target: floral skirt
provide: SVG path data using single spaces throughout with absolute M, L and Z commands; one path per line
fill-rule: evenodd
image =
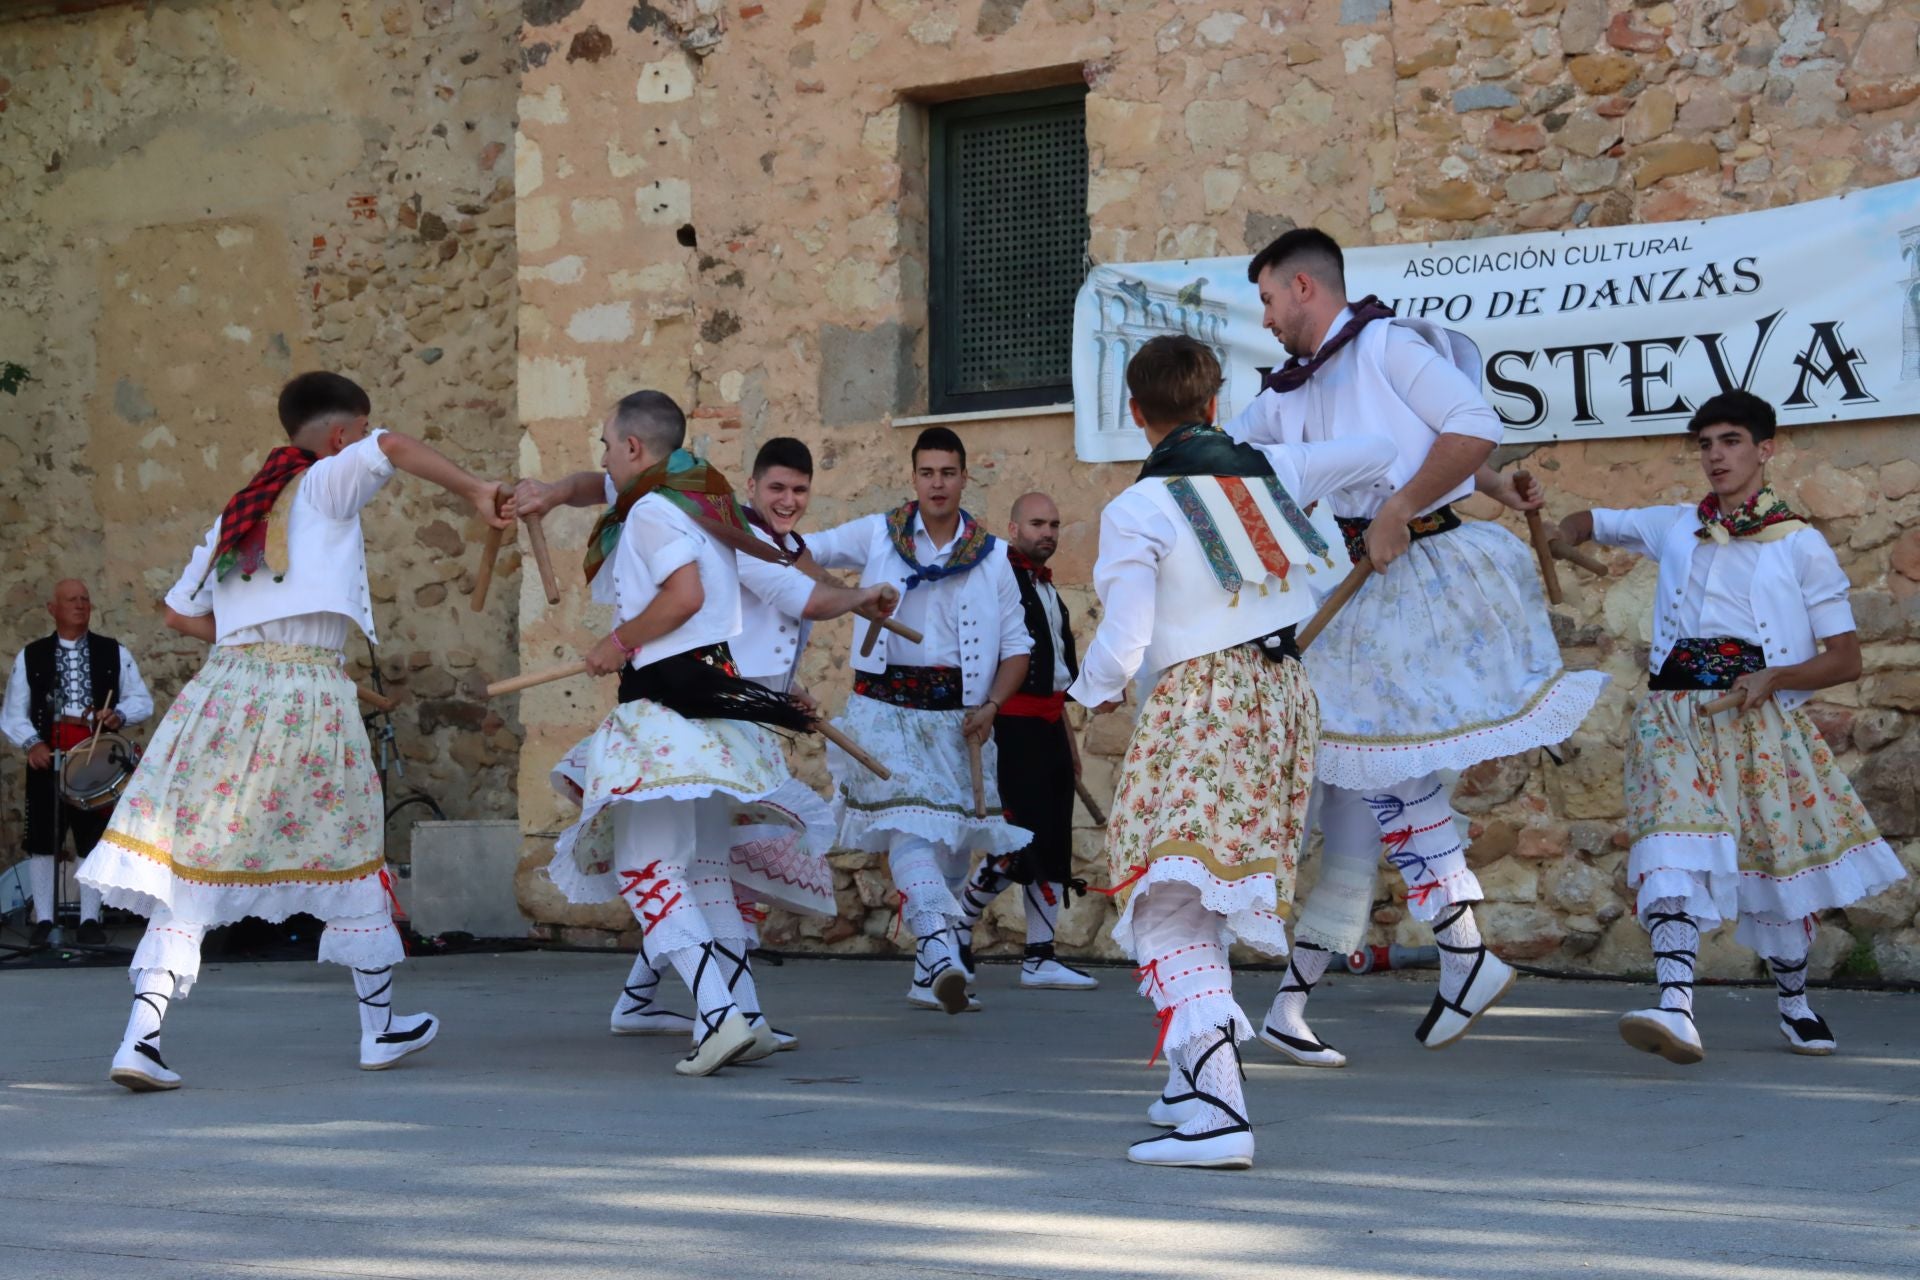
M 1179 663 L 1162 673 L 1141 711 L 1124 759 L 1107 835 L 1109 874 L 1123 907 L 1113 937 L 1126 954 L 1137 959 L 1132 926 L 1134 904 L 1155 884 L 1171 879 L 1197 887 L 1207 908 L 1223 917 L 1229 936 L 1276 956 L 1288 952 L 1283 920 L 1291 915 L 1294 880 L 1314 776 L 1319 716 L 1314 692 L 1299 661 L 1270 662 L 1253 645 L 1242 645 Z
M 1444 769 L 1463 770 L 1480 761 L 1566 740 L 1585 718 L 1609 678 L 1601 672 L 1564 670 L 1532 551 L 1520 540 L 1496 524 L 1469 521 L 1457 529 L 1415 541 L 1401 559 L 1368 582 L 1304 655 L 1322 713 L 1319 778 L 1329 785 L 1353 790 L 1378 789 Z
M 1663 898 L 1681 898 L 1704 927 L 1738 919 L 1740 941 L 1765 954 L 1777 954 L 1763 943 L 1766 928 L 1795 925 L 1812 912 L 1846 905 L 1885 889 L 1906 874 L 1903 864 L 1883 839 L 1811 719 L 1800 708 L 1784 712 L 1772 698 L 1753 711 L 1707 717 L 1698 708 L 1719 695 L 1710 691 L 1650 692 L 1636 708 L 1626 759 L 1625 786 L 1631 844 L 1627 876 L 1642 908 Z
M 975 817 L 968 748 L 961 727 L 965 713 L 960 710 L 928 710 L 899 705 L 854 693 L 834 725 L 891 772 L 890 780 L 878 777 L 829 742 L 826 761 L 840 793 L 842 808 L 838 845 L 868 852 L 887 852 L 895 835 L 918 836 L 934 844 L 942 857 L 958 865 L 959 855 L 978 852 L 994 855 L 1011 853 L 1029 844 L 1033 833 L 1005 820 L 997 782 L 997 750 L 991 738 L 981 749 L 986 817 Z
M 779 736 L 762 725 L 725 719 L 689 719 L 645 699 L 621 703 L 591 736 L 579 742 L 555 767 L 550 778 L 557 792 L 582 804 L 582 816 L 559 837 L 547 874 L 570 902 L 592 904 L 618 898 L 612 805 L 670 801 L 710 801 L 726 806 L 730 820 L 729 871 L 734 881 L 757 901 L 831 918 L 836 912 L 831 871 L 824 858 L 831 847 L 834 823 L 830 806 L 788 772 Z
M 213 926 L 252 916 L 275 921 L 303 911 L 327 920 L 384 913 L 383 800 L 354 691 L 337 650 L 315 646 L 263 643 L 216 647 L 164 716 L 115 811 L 107 832 L 78 872 L 81 880 L 98 888 L 106 902 L 150 916 L 162 908 L 183 923 Z

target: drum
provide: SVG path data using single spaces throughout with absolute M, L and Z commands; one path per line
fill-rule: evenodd
M 84 810 L 95 811 L 112 808 L 126 787 L 140 758 L 139 748 L 117 733 L 103 732 L 90 745 L 77 747 L 66 756 L 60 779 L 60 791 L 65 803 Z

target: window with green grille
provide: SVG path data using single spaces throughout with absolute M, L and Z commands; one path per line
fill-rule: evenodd
M 1085 274 L 1088 163 L 1085 135 L 1084 85 L 941 104 L 930 111 L 930 412 L 943 413 L 1061 403 L 1071 400 L 1071 336 L 1073 303 Z

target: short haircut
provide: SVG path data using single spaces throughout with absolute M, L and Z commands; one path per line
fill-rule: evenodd
M 1257 284 L 1262 273 L 1271 268 L 1278 274 L 1289 275 L 1296 271 L 1304 272 L 1324 284 L 1344 290 L 1344 255 L 1338 243 L 1328 234 L 1316 228 L 1306 227 L 1286 231 L 1253 257 L 1248 268 L 1248 281 Z
M 751 474 L 756 480 L 772 467 L 783 467 L 811 477 L 814 471 L 813 457 L 807 445 L 798 439 L 790 437 L 776 437 L 765 442 L 759 449 L 754 461 Z
M 1724 424 L 1746 429 L 1756 443 L 1774 438 L 1777 424 L 1775 409 L 1762 398 L 1743 390 L 1731 390 L 1712 397 L 1702 405 L 1689 422 L 1687 429 L 1691 437 L 1711 427 Z
M 967 460 L 965 447 L 958 435 L 950 429 L 942 426 L 933 426 L 924 429 L 916 439 L 911 452 L 911 459 L 916 466 L 920 453 L 928 451 L 950 452 L 957 455 L 962 469 L 966 468 Z
M 298 375 L 284 385 L 278 397 L 278 417 L 289 438 L 316 420 L 336 415 L 352 418 L 370 415 L 371 405 L 368 395 L 357 383 L 341 375 L 325 371 L 313 371 Z
M 1127 388 L 1148 422 L 1156 426 L 1174 426 L 1206 420 L 1209 401 L 1216 396 L 1224 380 L 1219 361 L 1207 346 L 1185 335 L 1163 335 L 1148 340 L 1129 361 L 1126 372 Z
M 1014 499 L 1010 509 L 1010 522 L 1018 524 L 1022 518 L 1021 513 L 1024 506 L 1032 500 L 1044 500 L 1055 504 L 1057 513 L 1057 503 L 1044 491 L 1035 490 L 1023 493 Z
M 619 435 L 639 438 L 650 454 L 663 457 L 682 447 L 686 437 L 686 419 L 683 410 L 670 396 L 655 390 L 642 390 L 630 394 L 620 400 L 613 414 L 613 425 Z

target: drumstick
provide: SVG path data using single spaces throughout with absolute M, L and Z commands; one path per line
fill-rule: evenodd
M 470 603 L 472 611 L 478 612 L 483 610 L 495 567 L 495 563 L 504 540 L 506 529 L 489 526 L 484 544 L 481 561 Z
M 1550 537 L 1549 542 L 1551 552 L 1554 557 L 1576 565 L 1597 576 L 1604 577 L 1609 575 L 1608 566 L 1596 557 L 1577 548 L 1571 547 L 1557 537 Z
M 985 818 L 986 812 L 981 742 L 968 736 L 969 765 L 972 790 L 974 817 Z
M 117 691 L 111 691 L 108 695 L 100 709 L 95 713 L 93 731 L 88 740 L 86 750 L 82 758 L 83 763 L 90 760 L 102 729 L 102 722 L 105 714 L 111 710 Z
M 1107 815 L 1103 812 L 1083 780 L 1075 779 L 1075 790 L 1083 804 L 1096 824 L 1103 826 L 1107 824 Z
M 533 672 L 490 683 L 486 687 L 486 697 L 491 698 L 517 692 L 539 685 L 588 673 L 585 661 L 576 661 L 564 665 Z
M 1295 647 L 1303 652 L 1359 590 L 1373 571 L 1372 562 L 1363 556 L 1346 577 L 1329 594 L 1319 609 L 1296 633 Z
M 356 694 L 359 701 L 373 707 L 382 712 L 391 712 L 398 706 L 398 700 L 384 695 L 361 685 L 356 685 Z
M 541 517 L 535 516 L 524 521 L 531 550 L 537 566 L 548 604 L 557 604 L 560 600 L 560 591 L 552 564 Z
M 813 726 L 815 730 L 844 753 L 883 780 L 891 779 L 891 772 L 840 730 L 823 719 L 818 719 Z
M 1711 717 L 1740 706 L 1744 699 L 1744 693 L 1736 690 L 1709 701 L 1699 707 L 1699 714 Z
M 1564 602 L 1564 595 L 1559 581 L 1549 538 L 1541 511 L 1537 508 L 1524 512 L 1550 604 L 1558 605 Z M 1531 478 L 1526 470 L 1514 472 L 1513 481 L 1516 487 Z

